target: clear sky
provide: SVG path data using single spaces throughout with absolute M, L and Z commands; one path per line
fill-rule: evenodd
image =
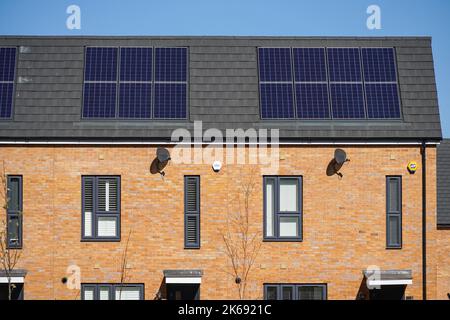
M 433 37 L 433 51 L 441 118 L 444 136 L 450 138 L 450 0 L 307 0 L 171 0 L 0 0 L 0 34 L 7 35 L 273 35 L 318 36 L 322 35 L 339 36 L 381 36 L 404 35 L 424 35 Z M 70 30 L 66 28 L 67 7 L 73 4 L 81 8 L 81 30 Z M 368 5 L 378 5 L 381 10 L 381 30 L 369 30 L 366 25 Z

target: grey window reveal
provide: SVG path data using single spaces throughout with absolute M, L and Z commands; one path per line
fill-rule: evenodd
M 115 241 L 120 240 L 120 177 L 114 176 L 82 176 L 82 240 L 108 241 Z
M 185 176 L 185 220 L 185 235 L 184 240 L 185 248 L 200 248 L 200 176 Z
M 266 176 L 264 180 L 264 239 L 275 241 L 298 241 L 302 240 L 302 178 L 295 176 Z
M 144 300 L 144 284 L 81 284 L 81 299 L 84 300 Z
M 22 230 L 23 228 L 22 223 L 23 219 L 22 214 L 22 176 L 8 176 L 7 179 L 8 198 L 7 213 L 7 244 L 8 248 L 22 248 Z
M 264 284 L 264 299 L 267 300 L 327 300 L 327 284 Z
M 386 223 L 386 244 L 387 248 L 401 248 L 402 246 L 402 181 L 400 176 L 388 176 L 386 179 L 386 208 L 387 212 Z

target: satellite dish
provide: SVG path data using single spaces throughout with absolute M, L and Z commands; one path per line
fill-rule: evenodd
M 331 176 L 335 174 L 341 178 L 344 176 L 339 171 L 345 162 L 350 161 L 347 157 L 346 153 L 344 150 L 340 149 L 336 149 L 334 153 L 334 157 L 330 162 L 327 167 L 326 172 L 327 176 Z
M 169 160 L 171 160 L 169 151 L 165 148 L 159 147 L 156 152 L 156 157 L 152 162 L 150 167 L 150 171 L 152 174 L 159 173 L 163 176 L 165 175 L 164 171 L 163 170 L 166 166 L 167 165 Z

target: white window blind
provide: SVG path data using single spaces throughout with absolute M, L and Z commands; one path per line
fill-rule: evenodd
M 109 300 L 109 291 L 110 291 L 109 287 L 100 287 L 99 292 L 99 299 L 102 300 Z
M 274 208 L 274 191 L 275 181 L 273 180 L 268 180 L 266 184 L 266 236 L 270 236 L 268 237 L 274 236 L 274 213 L 275 215 Z
M 298 184 L 297 179 L 280 179 L 280 197 L 279 195 L 280 201 L 280 212 L 298 212 Z
M 281 217 L 279 218 L 280 222 L 280 228 L 279 233 L 280 237 L 297 237 L 298 235 L 298 218 L 296 217 Z
M 97 233 L 99 237 L 114 237 L 116 236 L 116 232 L 117 220 L 115 217 L 98 217 L 98 224 Z
M 84 294 L 83 299 L 86 300 L 94 300 L 94 288 L 85 288 L 84 290 Z
M 140 300 L 140 289 L 137 287 L 116 287 L 115 292 L 115 300 Z

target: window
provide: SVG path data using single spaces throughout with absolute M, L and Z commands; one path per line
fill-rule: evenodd
M 22 246 L 22 190 L 22 176 L 8 176 L 7 179 L 8 200 L 7 209 L 7 244 L 9 248 L 21 248 Z
M 352 48 L 258 48 L 259 83 L 261 119 L 353 119 L 357 120 L 368 119 L 401 119 L 395 48 Z
M 200 248 L 200 176 L 185 176 L 185 238 L 184 240 L 185 244 L 185 248 Z
M 144 300 L 144 284 L 81 284 L 81 296 L 82 300 Z
M 82 240 L 109 241 L 120 240 L 120 177 L 114 176 L 82 176 Z
M 86 47 L 85 54 L 84 89 L 83 98 L 83 118 L 112 119 L 186 119 L 187 115 L 187 48 L 176 47 L 172 48 L 130 47 Z
M 327 300 L 327 284 L 264 284 L 264 299 L 267 300 Z
M 12 118 L 12 111 L 14 92 L 14 87 L 16 64 L 16 48 L 12 47 L 2 47 L 0 50 L 0 119 L 8 119 Z
M 264 178 L 264 240 L 276 240 L 297 241 L 302 239 L 302 178 L 285 176 L 282 177 L 268 176 Z
M 387 248 L 401 248 L 402 244 L 402 185 L 400 176 L 388 176 L 386 179 L 386 189 L 387 193 L 386 198 L 386 210 L 387 214 L 386 221 L 386 236 L 387 234 L 386 242 Z

